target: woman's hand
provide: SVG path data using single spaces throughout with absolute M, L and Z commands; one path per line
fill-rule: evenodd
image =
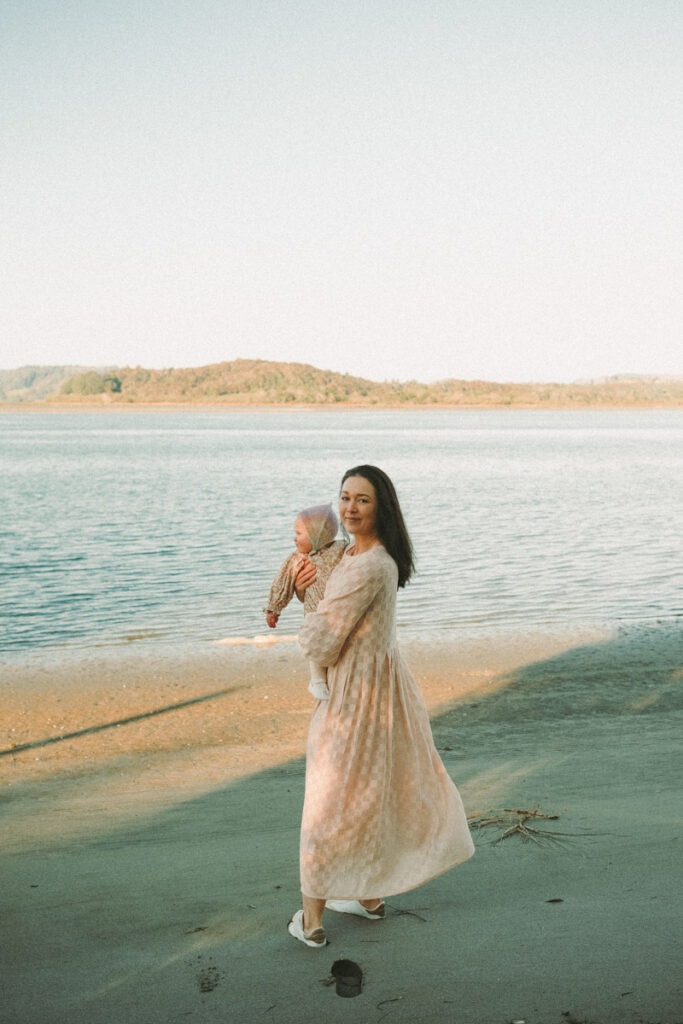
M 306 560 L 298 572 L 295 578 L 295 590 L 297 597 L 302 602 L 304 598 L 305 590 L 315 581 L 317 573 L 317 568 L 314 563 Z

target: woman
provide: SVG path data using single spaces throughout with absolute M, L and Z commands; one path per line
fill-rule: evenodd
M 412 547 L 392 482 L 380 468 L 362 464 L 344 474 L 340 495 L 340 520 L 354 540 L 329 578 L 323 600 L 306 618 L 298 636 L 305 656 L 328 666 L 329 700 L 316 703 L 308 736 L 305 798 L 301 831 L 300 860 L 303 905 L 287 926 L 292 935 L 309 946 L 323 948 L 327 941 L 321 921 L 326 907 L 377 921 L 385 915 L 382 897 L 412 889 L 472 856 L 474 849 L 460 798 L 435 749 L 424 701 L 398 650 L 395 633 L 396 588 L 405 586 L 413 571 Z

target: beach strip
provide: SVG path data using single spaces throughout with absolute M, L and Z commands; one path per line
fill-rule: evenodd
M 677 1024 L 682 1003 L 676 964 L 681 915 L 678 885 L 680 802 L 674 757 L 681 726 L 681 631 L 667 624 L 618 633 L 575 636 L 526 635 L 409 645 L 404 650 L 430 708 L 436 744 L 475 821 L 490 821 L 475 831 L 477 853 L 471 862 L 411 893 L 392 898 L 381 934 L 369 935 L 359 920 L 330 921 L 331 955 L 295 948 L 283 925 L 299 904 L 297 859 L 306 730 L 311 708 L 303 660 L 295 645 L 210 648 L 187 657 L 124 651 L 4 667 L 0 675 L 2 710 L 2 855 L 0 861 L 6 941 L 2 949 L 3 1003 L 11 1019 L 52 1022 L 258 1021 L 347 1020 L 349 1004 L 321 983 L 335 958 L 348 955 L 364 971 L 363 1020 L 488 1022 L 501 1021 Z

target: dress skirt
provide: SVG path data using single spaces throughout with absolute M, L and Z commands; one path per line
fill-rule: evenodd
M 394 623 L 397 571 L 395 563 L 381 545 L 365 553 L 344 556 L 328 581 L 326 594 L 317 611 L 307 615 L 299 637 L 305 655 L 328 666 L 329 701 L 318 701 L 311 719 L 307 747 L 306 784 L 300 847 L 301 889 L 306 896 L 327 899 L 375 899 L 410 890 L 473 856 L 474 849 L 462 801 L 435 748 L 427 711 L 419 689 L 396 644 Z

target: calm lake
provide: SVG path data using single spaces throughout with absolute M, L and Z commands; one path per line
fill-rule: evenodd
M 418 575 L 399 597 L 399 637 L 444 639 L 511 629 L 599 626 L 681 617 L 681 512 L 683 492 L 683 410 L 589 411 L 454 411 L 448 410 L 196 411 L 4 413 L 0 416 L 0 571 L 1 575 L 0 642 L 4 658 L 121 643 L 174 646 L 267 633 L 261 609 L 276 570 L 292 549 L 292 523 L 299 508 L 335 498 L 343 470 L 361 461 L 379 464 L 394 479 L 416 550 Z M 281 618 L 277 634 L 296 634 L 302 609 L 295 600 Z

